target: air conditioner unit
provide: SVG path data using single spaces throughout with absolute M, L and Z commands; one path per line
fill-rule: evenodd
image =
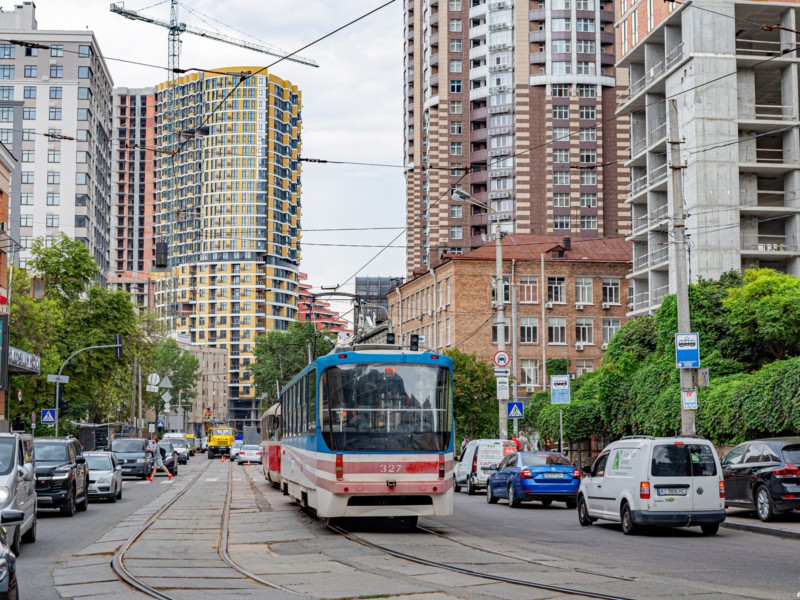
M 551 302 L 547 302 L 545 306 L 548 309 L 552 309 L 553 307 L 553 303 Z
M 602 303 L 602 309 L 606 310 L 610 309 L 610 303 L 604 303 L 606 302 Z
M 578 303 L 575 306 L 576 310 L 580 311 L 584 310 L 584 304 Z
M 603 343 L 601 346 L 601 350 L 607 350 L 608 346 L 608 344 L 607 343 Z
M 529 385 L 525 388 L 527 392 L 532 392 L 535 390 L 535 386 L 531 385 Z
M 584 345 L 581 343 L 576 343 L 576 345 L 575 347 L 576 351 L 583 351 L 584 349 Z

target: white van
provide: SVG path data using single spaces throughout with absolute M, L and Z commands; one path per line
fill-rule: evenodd
M 456 462 L 454 469 L 455 484 L 453 489 L 458 493 L 462 486 L 466 487 L 469 495 L 473 495 L 478 488 L 486 488 L 489 475 L 497 471 L 491 467 L 496 467 L 506 455 L 518 451 L 515 443 L 509 440 L 493 439 L 477 439 L 469 442 Z
M 725 487 L 721 465 L 714 447 L 708 440 L 689 436 L 670 437 L 630 436 L 614 442 L 604 449 L 592 466 L 585 467 L 578 495 L 578 514 L 580 525 L 587 526 L 599 519 L 620 522 L 625 535 L 633 534 L 639 525 L 653 525 L 677 527 L 699 525 L 704 535 L 715 535 L 725 518 Z

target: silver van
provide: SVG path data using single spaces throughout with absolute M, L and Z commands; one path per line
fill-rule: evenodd
M 496 468 L 506 455 L 517 451 L 517 445 L 510 440 L 492 439 L 477 439 L 469 442 L 455 464 L 454 469 L 454 491 L 459 492 L 462 486 L 467 488 L 468 495 L 472 495 L 480 488 L 486 489 L 489 475 L 496 472 Z
M 16 556 L 20 555 L 20 541 L 31 543 L 36 541 L 36 521 L 37 503 L 33 438 L 27 433 L 0 433 L 0 510 L 12 509 L 24 512 L 24 518 L 21 524 L 6 526 L 8 544 Z

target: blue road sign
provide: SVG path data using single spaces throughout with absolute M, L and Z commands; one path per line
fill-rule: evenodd
M 551 375 L 550 379 L 551 399 L 551 404 L 570 404 L 571 400 L 571 390 L 570 375 Z
M 47 425 L 51 425 L 55 424 L 56 420 L 56 409 L 41 409 L 41 423 Z
M 509 402 L 507 406 L 507 417 L 510 419 L 520 419 L 524 417 L 524 402 Z
M 679 369 L 694 368 L 700 368 L 699 333 L 677 333 L 675 337 L 676 365 Z

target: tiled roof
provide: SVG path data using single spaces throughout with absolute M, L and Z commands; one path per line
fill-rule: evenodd
M 565 250 L 563 257 L 556 257 L 546 254 L 545 260 L 605 262 L 617 262 L 624 263 L 632 261 L 632 243 L 622 238 L 598 238 L 569 238 L 571 250 Z M 502 256 L 504 260 L 539 261 L 542 253 L 564 250 L 565 245 L 564 236 L 523 234 L 510 234 L 502 237 Z M 445 258 L 455 260 L 495 260 L 495 242 L 491 241 L 468 253 L 460 255 L 447 254 Z

